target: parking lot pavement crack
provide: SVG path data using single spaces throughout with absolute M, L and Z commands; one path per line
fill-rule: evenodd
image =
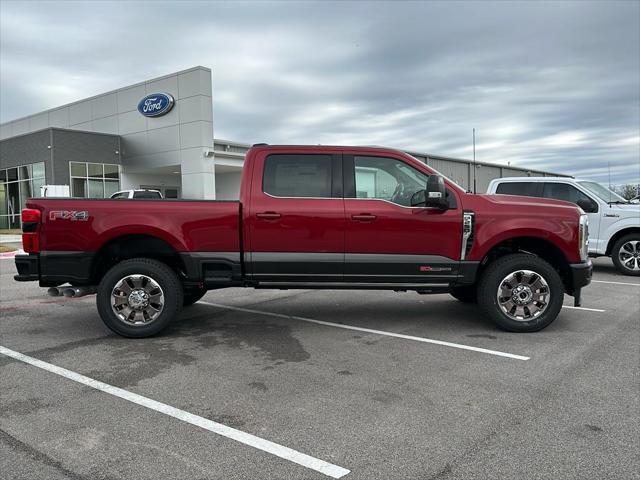
M 10 449 L 17 450 L 25 454 L 35 461 L 57 470 L 71 480 L 90 480 L 90 477 L 85 477 L 67 468 L 59 461 L 54 459 L 49 456 L 15 437 L 4 430 L 0 428 L 0 441 L 9 447 Z

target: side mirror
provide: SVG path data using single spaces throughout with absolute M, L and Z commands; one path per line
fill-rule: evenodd
M 597 204 L 591 200 L 582 198 L 577 201 L 577 205 L 586 213 L 593 213 L 597 212 Z
M 428 178 L 426 192 L 425 206 L 444 210 L 448 209 L 448 203 L 446 197 L 446 189 L 443 176 L 438 175 L 430 175 Z

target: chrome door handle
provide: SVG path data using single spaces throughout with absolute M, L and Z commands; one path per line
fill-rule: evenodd
M 352 215 L 351 218 L 356 221 L 365 222 L 370 222 L 375 221 L 376 217 L 375 215 L 369 214 L 355 214 L 357 215 Z
M 276 212 L 265 212 L 261 213 L 257 213 L 256 216 L 257 218 L 269 220 L 273 220 L 281 218 L 281 214 L 280 214 Z

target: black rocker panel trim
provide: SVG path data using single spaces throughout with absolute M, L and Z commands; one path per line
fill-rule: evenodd
M 440 256 L 429 255 L 331 253 L 283 252 L 252 252 L 245 254 L 245 262 L 250 263 L 253 274 L 249 278 L 262 284 L 271 283 L 293 282 L 314 283 L 349 282 L 366 284 L 385 283 L 395 284 L 406 283 L 474 283 L 478 262 L 461 262 Z

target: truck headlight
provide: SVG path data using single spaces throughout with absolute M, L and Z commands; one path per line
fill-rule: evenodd
M 588 257 L 588 248 L 589 242 L 588 235 L 589 231 L 588 224 L 588 216 L 585 214 L 581 214 L 579 222 L 579 241 L 580 257 L 582 261 L 587 261 Z

